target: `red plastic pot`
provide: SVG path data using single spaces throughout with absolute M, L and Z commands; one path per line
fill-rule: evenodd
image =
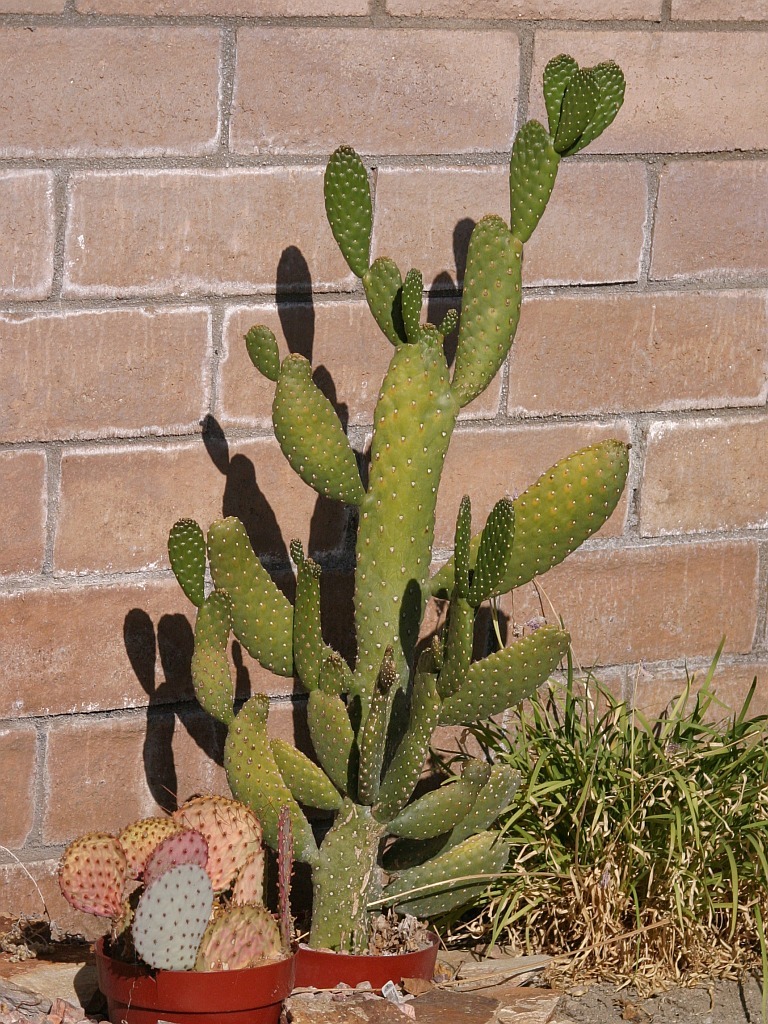
M 294 982 L 294 956 L 242 970 L 208 972 L 151 970 L 145 967 L 124 963 L 109 956 L 104 950 L 104 940 L 100 939 L 96 946 L 96 962 L 99 987 L 107 1000 L 110 1024 L 156 1024 L 160 1021 L 169 1024 L 278 1024 L 283 1000 L 290 994 Z
M 404 954 L 358 955 L 311 949 L 303 944 L 298 947 L 295 958 L 295 986 L 299 988 L 313 986 L 317 988 L 332 988 L 342 983 L 355 987 L 362 982 L 369 982 L 375 990 L 380 990 L 389 980 L 398 985 L 404 978 L 420 978 L 431 981 L 435 967 L 438 948 L 438 935 L 430 933 L 430 944 L 422 949 Z

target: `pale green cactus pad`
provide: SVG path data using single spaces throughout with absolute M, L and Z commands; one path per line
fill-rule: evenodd
M 296 574 L 295 597 L 290 601 L 269 571 L 286 569 L 277 561 L 261 563 L 240 520 L 220 519 L 208 530 L 207 555 L 214 591 L 208 596 L 203 532 L 190 521 L 180 521 L 168 541 L 173 570 L 198 611 L 193 664 L 194 688 L 203 707 L 227 727 L 223 764 L 234 796 L 248 804 L 262 822 L 265 841 L 277 848 L 289 820 L 297 858 L 310 866 L 313 888 L 310 946 L 353 952 L 366 950 L 371 915 L 383 908 L 430 917 L 460 910 L 483 895 L 489 880 L 505 869 L 510 851 L 493 826 L 515 798 L 520 777 L 504 765 L 468 759 L 459 776 L 435 774 L 432 746 L 437 727 L 469 725 L 503 712 L 545 683 L 567 655 L 571 637 L 559 623 L 549 623 L 491 653 L 484 606 L 555 567 L 601 527 L 619 503 L 629 468 L 629 445 L 610 438 L 563 457 L 515 499 L 499 494 L 482 530 L 473 538 L 470 497 L 458 507 L 453 556 L 433 575 L 436 510 L 445 461 L 461 410 L 482 395 L 505 366 L 520 316 L 525 246 L 544 215 L 561 160 L 582 149 L 611 123 L 624 99 L 624 75 L 611 61 L 581 70 L 573 58 L 562 55 L 548 64 L 543 77 L 549 128 L 530 120 L 516 135 L 509 161 L 509 210 L 479 218 L 469 240 L 459 314 L 451 308 L 438 325 L 425 322 L 425 276 L 415 267 L 403 278 L 395 260 L 383 255 L 371 261 L 374 203 L 367 168 L 352 147 L 340 146 L 330 158 L 323 183 L 330 228 L 350 269 L 359 280 L 373 318 L 394 348 L 378 393 L 368 451 L 354 451 L 337 413 L 315 382 L 311 362 L 296 353 L 279 362 L 280 345 L 271 330 L 259 324 L 246 334 L 246 348 L 257 370 L 274 383 L 273 426 L 280 448 L 293 469 L 319 496 L 345 504 L 347 536 L 355 535 L 354 623 L 355 657 L 348 662 L 325 641 L 321 608 L 328 606 L 322 567 L 343 570 L 350 551 L 305 551 L 296 540 L 289 547 Z M 269 699 L 255 692 L 240 708 L 229 663 L 231 633 L 264 668 L 293 679 L 305 692 L 293 711 L 306 714 L 314 758 L 268 731 Z M 427 604 L 433 597 L 448 604 L 434 609 L 439 628 L 426 626 Z M 316 835 L 304 808 L 328 816 Z M 455 359 L 451 367 L 446 337 L 458 328 Z M 259 914 L 247 925 L 261 942 Z M 365 434 L 356 423 L 353 438 L 362 449 Z M 220 960 L 218 937 L 206 962 Z M 347 381 L 336 380 L 341 403 Z M 446 210 L 446 230 L 457 222 Z

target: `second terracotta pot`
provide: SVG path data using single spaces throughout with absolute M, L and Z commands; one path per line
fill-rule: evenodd
M 295 959 L 295 987 L 333 988 L 342 983 L 355 987 L 362 982 L 369 982 L 375 990 L 380 990 L 389 980 L 398 985 L 404 978 L 419 978 L 430 980 L 433 976 L 438 950 L 438 936 L 430 932 L 430 944 L 424 948 L 404 954 L 358 955 L 311 949 L 303 944 L 299 946 Z

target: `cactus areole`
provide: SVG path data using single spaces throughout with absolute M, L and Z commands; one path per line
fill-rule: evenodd
M 376 403 L 367 486 L 335 410 L 314 382 L 310 362 L 295 353 L 280 361 L 276 338 L 264 325 L 249 330 L 245 343 L 254 366 L 275 385 L 272 424 L 282 450 L 295 472 L 321 495 L 356 507 L 358 520 L 354 608 L 357 654 L 353 668 L 323 641 L 320 617 L 321 567 L 293 541 L 290 552 L 298 574 L 293 606 L 255 556 L 243 524 L 233 517 L 212 523 L 206 536 L 194 521 L 183 519 L 170 530 L 170 564 L 187 596 L 198 607 L 192 678 L 200 704 L 227 727 L 225 766 L 233 795 L 256 811 L 268 844 L 277 847 L 279 809 L 288 807 L 296 859 L 309 864 L 314 882 L 310 946 L 344 952 L 365 951 L 370 913 L 389 908 L 427 918 L 468 905 L 507 864 L 508 849 L 490 828 L 515 791 L 519 779 L 503 766 L 469 761 L 460 777 L 414 799 L 435 727 L 468 723 L 502 712 L 535 691 L 557 667 L 569 647 L 569 635 L 557 625 L 547 625 L 478 661 L 472 657 L 475 614 L 481 604 L 527 583 L 561 561 L 606 522 L 620 498 L 628 471 L 628 446 L 608 439 L 562 459 L 517 499 L 502 498 L 473 538 L 469 498 L 458 509 L 453 557 L 431 577 L 437 496 L 443 465 L 460 410 L 485 391 L 506 360 L 520 317 L 523 248 L 544 212 L 561 160 L 581 150 L 610 124 L 623 102 L 624 76 L 613 62 L 583 69 L 565 55 L 548 63 L 543 80 L 549 128 L 530 120 L 515 138 L 510 160 L 510 215 L 487 215 L 476 224 L 470 238 L 459 320 L 454 310 L 438 325 L 422 322 L 423 275 L 412 269 L 404 276 L 390 257 L 371 258 L 372 206 L 367 170 L 355 151 L 343 145 L 330 157 L 325 176 L 325 202 L 331 230 L 351 270 L 360 278 L 372 314 L 394 350 Z M 258 694 L 236 708 L 228 648 L 231 633 L 265 668 L 298 679 L 308 694 L 308 724 L 317 762 L 267 733 L 268 698 Z M 447 627 L 418 657 L 417 644 L 427 601 L 434 596 L 448 602 Z M 303 809 L 310 806 L 336 815 L 319 845 Z M 455 363 L 449 367 L 443 342 L 459 321 Z M 214 585 L 206 597 L 206 563 Z

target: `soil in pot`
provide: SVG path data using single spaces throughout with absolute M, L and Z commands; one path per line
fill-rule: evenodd
M 95 946 L 99 986 L 108 1002 L 109 1021 L 113 1024 L 157 1024 L 162 1021 L 171 1024 L 278 1024 L 283 1000 L 290 994 L 294 984 L 294 956 L 240 970 L 207 972 L 153 970 L 114 959 L 105 952 L 103 939 Z

